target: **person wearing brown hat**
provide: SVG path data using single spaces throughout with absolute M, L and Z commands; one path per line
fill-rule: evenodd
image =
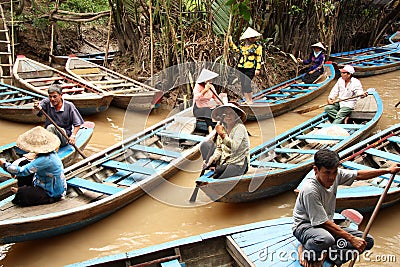
M 321 42 L 317 42 L 319 43 L 316 43 L 311 46 L 313 50 L 310 54 L 308 58 L 308 59 L 303 60 L 299 58 L 296 60 L 300 63 L 307 65 L 312 63 L 311 67 L 307 71 L 302 78 L 302 81 L 307 84 L 312 84 L 318 77 L 324 73 L 324 67 L 323 67 L 325 60 L 325 56 L 324 54 L 325 48 Z
M 200 146 L 200 150 L 204 161 L 203 168 L 216 168 L 213 177 L 219 179 L 242 175 L 247 172 L 249 163 L 250 156 L 249 151 L 250 147 L 250 143 L 247 130 L 243 123 L 246 119 L 246 115 L 244 111 L 232 103 L 228 103 L 213 110 L 212 115 L 213 120 L 221 122 L 215 126 L 217 137 L 216 142 L 203 142 Z
M 77 109 L 73 103 L 63 99 L 62 96 L 62 87 L 56 84 L 52 84 L 48 89 L 48 98 L 44 99 L 40 102 L 34 103 L 34 112 L 37 112 L 38 117 L 43 115 L 42 110 L 48 114 L 51 119 L 62 129 L 66 132 L 65 133 L 69 138 L 65 138 L 63 134 L 58 131 L 56 127 L 52 124 L 50 120 L 46 118 L 44 127 L 49 131 L 56 135 L 60 139 L 61 143 L 61 147 L 70 144 L 74 145 L 76 141 L 76 135 L 84 121 L 82 117 Z
M 241 43 L 238 47 L 233 43 L 231 35 L 229 38 L 229 45 L 232 50 L 240 54 L 239 62 L 237 65 L 238 70 L 242 72 L 245 75 L 240 75 L 240 79 L 242 90 L 245 100 L 247 104 L 253 104 L 253 97 L 252 93 L 251 80 L 256 76 L 260 74 L 261 65 L 262 59 L 262 46 L 255 40 L 262 35 L 253 29 L 249 27 L 245 31 L 240 38 Z
M 354 110 L 357 100 L 357 98 L 350 99 L 345 101 L 335 102 L 335 101 L 359 95 L 362 97 L 368 96 L 368 92 L 364 92 L 361 82 L 356 78 L 352 76 L 355 72 L 354 68 L 350 65 L 345 65 L 340 71 L 341 76 L 336 83 L 332 89 L 328 97 L 327 101 L 329 105 L 325 106 L 325 112 L 327 113 L 334 124 L 339 124 L 345 121 L 346 117 Z
M 11 190 L 16 195 L 12 202 L 21 206 L 29 206 L 45 204 L 49 204 L 60 200 L 65 193 L 66 189 L 66 181 L 64 175 L 63 165 L 60 158 L 55 151 L 60 145 L 59 138 L 42 127 L 38 126 L 19 136 L 16 142 L 17 146 L 31 155 L 35 155 L 27 165 L 20 166 L 9 163 L 3 159 L 0 159 L 0 166 L 5 170 L 18 178 L 34 174 L 33 180 L 28 181 L 22 186 L 19 182 L 19 187 L 12 187 Z

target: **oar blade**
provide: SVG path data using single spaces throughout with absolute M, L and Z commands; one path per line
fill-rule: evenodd
M 307 113 L 312 111 L 315 110 L 316 110 L 324 106 L 325 105 L 318 105 L 314 106 L 302 109 L 295 111 L 296 113 L 301 114 Z

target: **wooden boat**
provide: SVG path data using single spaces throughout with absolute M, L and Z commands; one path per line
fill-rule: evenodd
M 86 121 L 80 128 L 77 134 L 76 139 L 76 146 L 82 151 L 86 146 L 89 142 L 92 136 L 94 130 L 95 124 L 92 122 Z M 17 180 L 11 177 L 9 173 L 0 168 L 0 202 L 5 199 L 11 195 L 10 187 L 15 185 L 17 182 Z M 5 159 L 9 162 L 13 162 L 18 159 L 22 157 L 26 152 L 22 150 L 17 147 L 15 142 L 6 145 L 0 146 L 0 157 Z M 67 145 L 60 148 L 57 152 L 63 163 L 64 167 L 71 165 L 75 161 L 79 154 L 76 150 L 72 145 Z
M 45 65 L 19 54 L 14 64 L 13 73 L 17 86 L 22 87 L 41 95 L 47 96 L 47 89 L 51 84 L 56 83 L 63 87 L 63 98 L 74 103 L 74 104 L 82 115 L 90 115 L 107 110 L 114 96 L 105 94 L 89 84 L 86 84 L 73 77 L 58 70 Z
M 319 77 L 315 83 L 311 84 L 304 84 L 301 79 L 302 75 L 284 82 L 271 87 L 253 95 L 253 104 L 245 104 L 244 99 L 238 102 L 247 115 L 247 120 L 260 120 L 277 116 L 294 109 L 310 101 L 325 92 L 335 77 L 335 71 L 332 64 L 324 64 L 325 71 L 324 74 Z
M 382 53 L 379 55 L 366 57 L 358 58 L 352 61 L 349 61 L 343 64 L 339 64 L 339 68 L 345 64 L 348 64 L 353 66 L 355 70 L 354 77 L 364 77 L 376 75 L 385 73 L 393 71 L 400 69 L 400 50 L 395 50 L 397 51 L 391 52 Z
M 344 63 L 358 59 L 365 58 L 363 57 L 377 56 L 383 53 L 395 51 L 400 49 L 399 43 L 393 43 L 384 46 L 374 47 L 363 48 L 350 51 L 349 51 L 334 53 L 329 56 L 329 60 L 330 60 L 337 63 Z
M 32 112 L 34 102 L 39 101 L 45 98 L 44 96 L 19 88 L 6 84 L 0 82 L 0 118 L 16 122 L 29 123 L 40 123 L 45 121 L 45 116 L 39 117 Z
M 113 95 L 113 99 L 112 104 L 120 108 L 140 111 L 152 109 L 161 98 L 162 92 L 154 88 L 118 73 L 107 68 L 85 60 L 80 58 L 71 56 L 66 62 L 65 69 L 69 74 L 91 85 L 99 90 Z
M 339 151 L 346 147 L 351 145 L 366 137 L 381 117 L 383 110 L 382 101 L 376 91 L 370 91 L 368 97 L 358 100 L 355 109 L 349 117 L 348 124 L 330 124 L 328 116 L 325 112 L 316 116 L 292 129 L 283 133 L 250 150 L 250 169 L 244 176 L 221 179 L 212 179 L 212 170 L 197 179 L 196 184 L 212 201 L 229 202 L 243 202 L 252 201 L 276 195 L 295 188 L 301 180 L 312 168 L 314 153 L 323 148 L 328 148 L 335 151 Z
M 180 130 L 192 128 L 188 126 L 196 125 L 196 120 L 193 116 L 190 108 L 168 118 L 130 137 L 123 141 L 85 159 L 65 169 L 65 174 L 69 189 L 65 199 L 56 203 L 26 208 L 17 207 L 8 200 L 0 201 L 0 243 L 18 242 L 52 236 L 75 230 L 100 220 L 127 205 L 146 193 L 150 193 L 152 189 L 162 183 L 181 168 L 191 159 L 197 158 L 199 154 L 198 148 L 201 141 L 210 139 L 213 135 L 203 131 L 199 131 L 197 126 L 192 133 Z
M 11 81 L 12 77 L 12 68 L 13 64 L 12 55 L 11 43 L 8 30 L 6 18 L 5 18 L 2 6 L 0 3 L 0 82 L 5 83 L 3 82 L 10 81 Z
M 384 168 L 389 166 L 394 162 L 400 163 L 400 123 L 380 132 L 361 142 L 350 147 L 339 153 L 343 168 L 359 170 Z M 391 175 L 384 175 L 370 180 L 356 181 L 350 186 L 339 186 L 337 193 L 336 210 L 339 211 L 348 208 L 356 209 L 361 212 L 372 212 L 384 190 Z M 382 204 L 382 207 L 390 206 L 400 202 L 400 175 L 397 175 Z M 314 177 L 314 173 L 310 172 L 306 176 L 302 182 L 297 188 L 297 190 L 301 188 L 305 180 Z
M 66 267 L 100 266 L 104 267 L 111 266 L 115 267 L 136 266 L 166 266 L 164 267 L 195 266 L 267 266 L 285 267 L 290 266 L 300 266 L 297 249 L 300 244 L 292 233 L 293 219 L 289 217 L 274 219 L 227 228 L 189 237 L 123 253 L 93 259 L 68 265 Z M 340 214 L 335 214 L 334 219 L 336 223 L 357 229 L 358 225 Z
M 99 65 L 103 65 L 105 60 L 105 52 L 99 52 L 97 53 L 80 53 L 72 54 L 75 56 L 82 59 Z M 71 55 L 67 56 L 57 55 L 51 55 L 52 61 L 54 63 L 61 66 L 64 66 Z M 109 51 L 107 57 L 107 63 L 111 63 L 116 55 L 117 51 Z

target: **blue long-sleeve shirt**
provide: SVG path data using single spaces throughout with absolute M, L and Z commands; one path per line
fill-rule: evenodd
M 45 154 L 38 154 L 38 157 L 29 163 L 23 166 L 17 166 L 7 162 L 4 165 L 4 169 L 11 174 L 17 176 L 26 176 L 33 173 L 35 174 L 34 179 L 34 185 L 43 188 L 50 197 L 61 197 L 66 189 L 66 182 L 64 174 L 63 165 L 59 157 L 56 152 L 52 152 Z
M 308 64 L 312 63 L 314 64 L 310 67 L 309 71 L 311 71 L 315 70 L 321 73 L 325 72 L 324 71 L 323 65 L 325 60 L 325 56 L 323 52 L 322 52 L 316 57 L 315 58 L 314 52 L 311 52 L 308 59 L 304 60 L 303 59 L 303 64 L 307 65 Z

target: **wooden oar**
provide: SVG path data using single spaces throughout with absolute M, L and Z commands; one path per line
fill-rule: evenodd
M 295 111 L 296 113 L 301 114 L 309 112 L 326 106 L 331 104 L 326 103 L 326 104 L 317 105 L 310 107 L 302 109 Z M 362 95 L 357 95 L 355 96 L 354 96 L 339 100 L 333 102 L 332 104 L 338 103 L 344 101 L 345 101 L 356 98 L 364 96 Z
M 362 238 L 365 239 L 368 234 L 373 222 L 377 216 L 381 206 L 393 181 L 396 175 L 396 173 L 395 173 L 393 174 L 392 174 L 384 190 L 377 203 L 369 221 L 363 233 Z M 356 259 L 354 259 L 350 262 L 349 267 L 353 267 L 355 263 Z
M 46 116 L 46 117 L 56 128 L 68 141 L 69 139 L 69 138 L 66 134 L 55 122 L 42 108 L 40 111 L 41 112 Z M 88 157 L 75 145 L 77 144 L 71 144 L 76 150 L 84 159 Z

